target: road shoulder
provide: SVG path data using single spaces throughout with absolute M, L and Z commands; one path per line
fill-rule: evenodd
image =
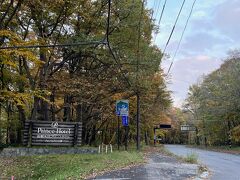
M 147 150 L 149 151 L 146 155 L 146 164 L 140 165 L 141 166 L 132 167 L 128 168 L 105 173 L 102 175 L 90 178 L 88 179 L 144 179 L 154 179 L 152 180 L 159 179 L 177 179 L 175 180 L 182 179 L 193 179 L 197 177 L 201 177 L 199 175 L 199 170 L 200 166 L 198 164 L 194 164 L 186 163 L 173 156 L 171 156 L 163 152 L 160 152 L 158 148 L 152 148 Z

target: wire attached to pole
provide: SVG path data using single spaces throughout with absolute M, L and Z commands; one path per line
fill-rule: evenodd
M 107 46 L 113 58 L 117 65 L 119 70 L 120 70 L 121 73 L 122 71 L 122 67 L 118 60 L 117 59 L 117 58 L 112 49 L 109 38 L 110 27 L 110 23 L 111 9 L 111 0 L 108 0 L 108 12 L 107 23 L 106 34 L 105 43 Z M 129 80 L 124 73 L 123 76 L 125 80 L 130 87 L 132 86 Z
M 184 35 L 189 22 L 191 16 L 196 2 L 196 0 L 194 0 L 194 1 L 191 8 L 190 12 L 185 25 L 184 28 L 184 29 L 181 35 L 180 39 L 178 43 L 178 45 L 175 51 L 174 55 L 172 59 L 172 61 L 169 67 L 167 73 L 167 77 L 171 69 L 174 62 L 176 56 L 180 47 L 180 45 L 182 41 Z

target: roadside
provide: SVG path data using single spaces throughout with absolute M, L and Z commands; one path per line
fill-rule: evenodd
M 45 179 L 43 180 L 52 179 L 58 179 L 56 180 L 65 179 L 85 179 L 87 176 L 96 174 L 103 171 L 108 171 L 125 167 L 141 164 L 144 162 L 143 154 L 140 152 L 129 152 L 123 151 L 117 152 L 117 151 L 110 154 L 72 154 L 50 155 L 40 155 L 30 156 L 12 157 L 8 157 L 0 158 L 0 179 L 7 178 L 13 176 L 17 179 Z
M 204 146 L 192 145 L 187 145 L 187 147 L 193 148 L 197 148 L 205 150 L 215 151 L 218 152 L 227 153 L 239 155 L 240 153 L 240 146 L 232 146 L 231 148 L 228 146 L 206 146 L 208 147 Z
M 198 164 L 194 164 L 186 163 L 185 160 L 171 155 L 161 147 L 152 147 L 146 149 L 147 153 L 146 156 L 147 160 L 146 164 L 141 165 L 136 167 L 125 168 L 123 169 L 105 173 L 101 175 L 99 175 L 95 177 L 89 177 L 89 180 L 98 179 L 122 179 L 143 180 L 148 179 L 148 180 L 171 179 L 175 180 L 184 179 L 193 179 L 197 177 L 200 177 L 200 167 Z
M 232 154 L 219 152 L 210 151 L 196 148 L 191 148 L 181 145 L 165 145 L 165 148 L 172 152 L 173 153 L 179 156 L 185 156 L 185 157 L 189 154 L 196 154 L 198 157 L 199 163 L 200 163 L 208 167 L 208 168 L 211 173 L 211 179 L 214 180 L 224 180 L 228 179 L 230 180 L 234 179 L 239 180 L 240 178 L 239 163 L 240 165 L 240 156 Z
M 17 179 L 58 179 L 56 180 L 65 179 L 96 179 L 102 179 L 111 178 L 146 179 L 193 179 L 201 173 L 202 167 L 198 165 L 195 157 L 183 158 L 174 155 L 170 153 L 162 146 L 156 147 L 143 147 L 141 153 L 131 149 L 128 151 L 114 151 L 113 153 L 105 154 L 72 154 L 50 155 L 36 155 L 32 156 L 6 157 L 0 158 L 0 179 L 13 176 Z

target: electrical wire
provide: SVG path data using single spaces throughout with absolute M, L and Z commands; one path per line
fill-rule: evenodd
M 155 18 L 153 19 L 156 19 L 158 15 L 158 12 L 160 8 L 161 2 L 163 0 L 159 0 L 158 3 L 157 5 L 156 3 L 156 9 Z
M 172 29 L 169 37 L 167 41 L 162 54 L 163 54 L 160 60 L 161 61 L 165 54 L 165 52 L 170 41 L 176 26 L 180 15 L 181 13 L 186 0 L 183 0 L 181 7 L 179 11 L 176 19 L 174 25 Z
M 156 3 L 156 0 L 154 0 L 153 5 L 152 9 L 151 7 L 151 13 L 150 20 L 152 23 L 154 12 L 155 7 Z
M 165 0 L 164 4 L 163 5 L 163 6 L 160 17 L 158 23 L 159 27 L 162 19 L 162 18 L 165 8 L 167 1 L 168 0 Z
M 80 46 L 85 45 L 95 45 L 106 44 L 106 42 L 102 40 L 101 41 L 97 41 L 81 42 L 77 43 L 61 44 L 45 45 L 36 45 L 20 46 L 12 46 L 0 47 L 0 49 L 23 49 L 38 48 L 47 48 L 62 47 Z
M 140 52 L 140 45 L 141 31 L 141 25 L 143 13 L 144 6 L 145 0 L 143 0 L 142 3 L 141 11 L 140 16 L 139 22 L 138 25 L 138 33 L 137 48 L 137 74 L 136 79 L 138 83 L 139 66 Z
M 107 21 L 106 36 L 106 44 L 110 52 L 110 53 L 112 56 L 117 65 L 119 70 L 120 70 L 121 73 L 122 71 L 122 67 L 113 51 L 109 40 L 110 24 L 111 8 L 111 0 L 108 0 L 108 10 Z M 123 76 L 125 80 L 130 87 L 132 86 L 129 79 L 127 78 L 125 74 L 123 74 Z
M 189 15 L 186 22 L 182 33 L 176 49 L 174 55 L 172 59 L 172 61 L 169 67 L 167 73 L 167 77 L 171 69 L 174 62 L 176 56 L 180 47 L 180 45 L 182 41 L 184 35 L 189 22 L 191 16 L 195 5 L 196 4 L 196 0 L 194 0 L 194 1 L 191 8 Z
M 159 19 L 158 24 L 159 29 L 160 27 L 160 26 L 163 14 L 166 6 L 167 0 L 165 0 L 163 6 Z M 157 34 L 159 33 L 155 33 L 155 36 L 153 42 L 157 41 L 156 40 Z

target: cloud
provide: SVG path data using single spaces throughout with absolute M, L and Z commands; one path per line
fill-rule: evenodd
M 173 93 L 174 105 L 179 107 L 186 97 L 189 86 L 197 82 L 200 77 L 204 74 L 207 74 L 214 70 L 218 68 L 222 62 L 220 60 L 216 60 L 215 58 L 202 54 L 202 55 L 187 57 L 179 60 L 174 63 L 172 68 L 171 71 L 171 82 L 168 86 L 168 87 Z M 163 61 L 163 67 L 165 70 L 168 69 L 169 65 L 169 61 L 165 61 L 164 63 Z
M 228 40 L 225 38 L 220 36 L 220 38 L 217 34 L 209 32 L 196 32 L 198 33 L 194 33 L 185 38 L 184 43 L 183 41 L 182 48 L 184 49 L 188 49 L 188 51 L 197 52 L 197 53 L 202 52 L 204 52 L 211 51 L 212 47 L 213 49 L 215 45 L 223 44 L 221 45 L 225 46 L 227 42 L 228 44 Z
M 201 7 L 201 6 L 193 13 L 191 27 L 191 32 L 214 32 L 216 36 L 217 34 L 219 39 L 223 38 L 234 41 L 236 42 L 240 40 L 239 32 L 240 26 L 238 22 L 240 18 L 240 1 L 238 0 L 224 0 L 226 1 L 221 1 L 217 2 L 211 7 L 206 8 L 206 6 Z
M 217 7 L 214 12 L 214 19 L 213 21 L 217 28 L 224 34 L 232 38 L 233 40 L 238 41 L 240 40 L 239 32 L 240 26 L 239 22 L 240 16 L 240 1 L 238 0 L 233 0 L 231 1 L 227 1 L 217 6 Z
M 239 36 L 240 24 L 238 22 L 240 18 L 240 0 L 203 0 L 197 2 L 181 45 L 172 68 L 171 71 L 172 78 L 171 82 L 168 86 L 173 93 L 174 105 L 180 105 L 186 97 L 189 86 L 197 81 L 203 74 L 207 74 L 219 67 L 222 62 L 221 59 L 225 59 L 227 52 L 231 49 L 240 48 L 240 34 Z M 172 11 L 167 11 L 164 16 L 159 35 L 156 40 L 156 42 L 160 48 L 163 48 L 169 36 L 175 17 L 177 11 L 176 7 L 179 7 L 179 1 L 171 1 L 169 9 Z M 184 11 L 180 18 L 166 52 L 172 56 L 176 48 L 188 14 L 193 1 L 188 1 L 184 7 Z M 165 72 L 167 71 L 171 63 L 171 58 L 163 61 L 162 66 Z

